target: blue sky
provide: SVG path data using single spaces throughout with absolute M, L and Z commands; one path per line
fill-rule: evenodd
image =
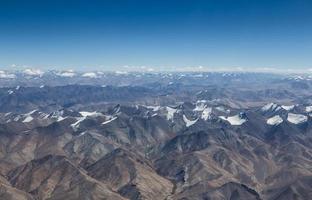
M 203 66 L 216 69 L 221 68 L 241 67 L 256 68 L 263 67 L 280 68 L 312 68 L 312 1 L 308 0 L 166 0 L 137 0 L 67 1 L 63 0 L 29 1 L 4 0 L 0 2 L 0 68 L 9 69 L 13 66 L 49 69 L 117 69 L 122 66 L 150 66 L 156 69 L 176 68 L 177 69 L 190 66 Z

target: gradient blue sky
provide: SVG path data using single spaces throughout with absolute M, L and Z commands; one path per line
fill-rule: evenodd
M 0 5 L 0 69 L 9 69 L 12 64 L 45 69 L 55 68 L 60 69 L 66 68 L 79 69 L 116 69 L 120 66 L 152 66 L 159 69 L 164 69 L 168 66 L 182 67 L 189 66 L 205 66 L 214 68 L 225 67 L 243 67 L 312 68 L 312 0 L 177 0 L 132 0 L 72 1 L 60 0 L 31 1 L 1 0 Z

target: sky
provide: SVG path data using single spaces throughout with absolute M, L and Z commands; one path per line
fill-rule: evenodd
M 193 68 L 199 69 L 204 68 L 218 69 L 229 68 L 249 68 L 306 69 L 312 68 L 312 0 L 306 0 L 138 0 L 92 0 L 84 1 L 56 0 L 34 1 L 0 0 L 0 69 L 14 69 L 27 67 L 45 69 L 68 69 L 87 70 L 91 69 L 104 70 L 133 69 L 140 68 L 157 70 Z

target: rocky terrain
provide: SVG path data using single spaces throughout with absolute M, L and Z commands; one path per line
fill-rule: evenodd
M 2 71 L 0 77 L 0 199 L 16 200 L 109 199 L 129 199 L 176 200 L 180 199 L 243 200 L 261 199 L 266 200 L 309 200 L 312 195 L 312 81 L 308 75 L 288 75 L 245 73 L 124 73 L 120 72 L 102 73 L 97 72 L 81 73 L 70 71 L 52 71 L 48 72 L 32 71 L 16 72 Z

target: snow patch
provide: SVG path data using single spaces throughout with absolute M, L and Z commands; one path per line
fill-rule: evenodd
M 78 120 L 74 123 L 70 125 L 74 130 L 78 130 L 76 129 L 79 128 L 80 123 L 86 119 L 86 117 L 81 117 L 76 119 Z
M 16 116 L 13 120 L 14 121 L 19 121 L 21 118 L 21 116 L 20 115 Z
M 308 112 L 312 112 L 312 106 L 308 106 L 305 108 L 306 112 L 310 113 Z
M 188 118 L 184 115 L 183 116 L 183 121 L 185 122 L 186 126 L 187 127 L 191 126 L 197 122 L 198 120 L 199 119 L 193 120 L 186 119 Z
M 117 117 L 114 117 L 102 123 L 102 125 L 108 124 L 109 123 L 117 119 Z
M 30 111 L 30 112 L 23 115 L 24 117 L 25 115 L 25 119 L 21 122 L 28 123 L 26 122 L 30 122 L 34 119 L 33 118 L 31 115 L 35 113 L 37 110 L 34 110 Z
M 59 116 L 55 119 L 58 119 L 55 121 L 59 122 L 62 121 L 68 117 L 65 117 Z
M 28 116 L 21 122 L 26 123 L 31 122 L 33 119 L 33 117 L 29 116 Z
M 261 109 L 263 112 L 272 111 L 277 111 L 281 109 L 281 107 L 274 103 L 268 103 L 268 104 L 262 107 Z
M 10 115 L 12 113 L 11 112 L 5 113 L 4 117 L 5 116 L 6 117 Z
M 270 125 L 278 125 L 282 123 L 283 121 L 283 119 L 278 115 L 276 115 L 268 119 L 267 120 L 267 124 Z
M 101 116 L 104 114 L 94 111 L 94 112 L 80 111 L 82 112 L 78 112 L 84 117 L 94 117 Z
M 219 118 L 220 118 L 227 121 L 232 125 L 241 125 L 247 121 L 246 119 L 240 117 L 240 115 L 236 114 L 238 115 L 230 116 L 231 117 L 219 116 Z
M 144 106 L 148 109 L 152 109 L 152 111 L 157 112 L 160 108 L 160 106 Z
M 167 119 L 167 120 L 171 120 L 172 121 L 174 117 L 174 115 L 177 111 L 178 110 L 167 106 L 166 108 L 167 112 L 167 117 L 166 115 Z
M 307 116 L 300 114 L 289 113 L 287 119 L 289 122 L 294 124 L 298 124 L 306 122 L 308 118 L 307 117 Z
M 203 111 L 204 111 L 204 109 L 208 106 L 204 103 L 206 102 L 201 101 L 197 101 L 196 103 L 196 107 L 192 110 L 195 111 L 200 111 L 198 112 Z
M 280 106 L 284 109 L 284 110 L 289 111 L 294 109 L 295 105 L 291 105 L 287 106 L 285 105 Z
M 225 107 L 221 106 L 215 107 L 216 110 L 226 113 L 230 113 L 230 110 L 229 109 L 225 109 Z
M 30 111 L 31 112 L 24 114 L 26 115 L 30 115 L 34 114 L 37 110 L 34 110 Z
M 56 119 L 57 122 L 59 122 L 67 118 L 68 117 L 63 117 L 64 111 L 62 110 L 58 111 L 56 111 L 49 115 L 46 115 L 45 118 L 46 119 L 50 117 L 50 118 L 55 119 Z
M 201 117 L 203 120 L 207 120 L 211 118 L 212 110 L 212 108 L 208 107 L 209 108 L 205 108 L 202 113 Z
M 77 136 L 80 137 L 86 134 L 86 131 L 85 131 L 81 133 Z

